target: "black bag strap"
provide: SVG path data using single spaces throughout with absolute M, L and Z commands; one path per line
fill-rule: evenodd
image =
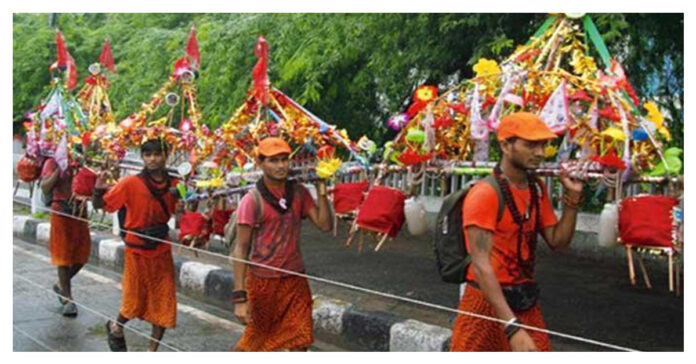
M 500 222 L 502 218 L 506 206 L 505 203 L 504 198 L 501 187 L 497 180 L 493 174 L 490 174 L 481 180 L 482 181 L 489 184 L 495 191 L 498 197 L 497 223 Z

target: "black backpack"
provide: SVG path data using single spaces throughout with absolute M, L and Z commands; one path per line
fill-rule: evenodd
M 463 188 L 448 195 L 444 199 L 437 217 L 433 240 L 433 244 L 438 271 L 443 281 L 458 284 L 465 282 L 466 278 L 466 268 L 472 261 L 466 249 L 463 233 L 462 208 L 466 195 L 474 184 L 481 182 L 490 184 L 498 194 L 498 208 L 497 221 L 501 220 L 505 207 L 502 191 L 495 177 L 491 174 L 481 180 L 472 181 L 466 184 Z

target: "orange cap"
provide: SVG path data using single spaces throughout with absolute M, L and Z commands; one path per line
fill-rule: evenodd
M 274 156 L 280 154 L 286 153 L 290 154 L 292 151 L 288 143 L 282 139 L 275 137 L 269 137 L 260 141 L 257 147 L 257 155 L 262 155 L 266 157 Z
M 553 139 L 557 138 L 557 136 L 538 116 L 527 112 L 518 112 L 506 116 L 501 119 L 497 132 L 498 140 L 503 140 L 512 137 L 518 137 L 526 140 L 535 141 Z

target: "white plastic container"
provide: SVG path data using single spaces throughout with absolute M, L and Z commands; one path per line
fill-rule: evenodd
M 411 197 L 405 201 L 404 210 L 405 217 L 409 233 L 415 236 L 423 234 L 427 231 L 427 226 L 426 211 L 423 202 L 417 198 Z
M 614 203 L 606 203 L 600 215 L 599 223 L 598 242 L 601 247 L 614 247 L 618 245 L 618 206 Z

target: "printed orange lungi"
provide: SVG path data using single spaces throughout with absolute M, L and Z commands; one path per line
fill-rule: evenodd
M 503 330 L 504 324 L 497 322 L 462 314 L 459 314 L 455 322 L 452 337 L 451 351 L 511 351 L 509 342 Z M 464 311 L 497 318 L 493 308 L 484 297 L 483 293 L 478 289 L 470 285 L 467 285 L 458 309 Z M 522 324 L 545 329 L 545 323 L 538 303 L 532 308 L 523 312 L 515 313 L 520 320 Z M 548 334 L 533 330 L 526 330 L 540 351 L 551 351 L 551 345 Z
M 70 217 L 55 214 L 51 214 L 51 222 L 49 243 L 49 247 L 51 254 L 51 263 L 55 266 L 68 266 L 78 264 L 85 264 L 89 259 L 91 247 L 91 239 L 88 224 L 84 221 L 77 220 Z
M 176 300 L 175 273 L 171 250 L 153 257 L 149 257 L 134 253 L 126 248 L 122 284 L 122 296 L 120 313 L 128 319 L 137 318 L 165 328 L 174 328 L 176 324 L 177 305 Z
M 313 342 L 312 299 L 309 286 L 306 277 L 288 276 L 277 278 L 260 278 L 248 273 L 245 281 L 249 305 L 249 314 L 251 321 L 247 326 L 242 337 L 236 345 L 235 350 L 240 351 L 274 351 L 286 349 L 301 349 L 309 347 Z

